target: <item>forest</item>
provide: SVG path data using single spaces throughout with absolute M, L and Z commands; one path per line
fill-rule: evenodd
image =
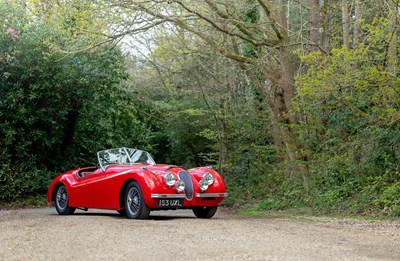
M 181 165 L 188 168 L 205 165 L 212 166 L 224 176 L 229 195 L 224 205 L 260 211 L 293 210 L 316 214 L 375 215 L 400 218 L 400 81 L 399 77 L 400 39 L 399 31 L 400 5 L 399 0 L 160 0 L 89 0 L 0 0 L 0 202 L 13 202 L 23 198 L 45 195 L 51 178 L 69 169 L 96 165 L 96 152 L 102 149 L 124 146 L 148 150 L 157 162 Z

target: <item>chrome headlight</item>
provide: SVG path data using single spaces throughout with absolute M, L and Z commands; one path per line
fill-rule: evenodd
M 199 186 L 202 192 L 203 192 L 208 189 L 209 186 L 206 181 L 202 180 L 199 182 Z
M 204 174 L 202 180 L 203 180 L 209 185 L 213 184 L 214 180 L 214 178 L 211 173 L 208 172 Z
M 176 182 L 176 178 L 175 178 L 174 174 L 173 174 L 169 172 L 164 176 L 164 180 L 167 186 L 169 187 L 173 186 Z
M 185 184 L 183 180 L 179 180 L 175 183 L 177 184 L 175 185 L 178 192 L 182 192 L 185 188 Z
M 214 179 L 214 178 L 211 173 L 208 173 L 208 172 L 204 174 L 200 182 L 199 183 L 200 188 L 202 192 L 203 192 L 208 189 L 208 188 L 212 183 L 213 185 Z

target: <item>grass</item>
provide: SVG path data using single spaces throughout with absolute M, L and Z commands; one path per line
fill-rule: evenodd
M 310 208 L 297 208 L 281 210 L 255 210 L 250 207 L 248 207 L 238 211 L 240 215 L 258 218 L 281 219 L 290 219 L 299 221 L 307 223 L 313 223 L 317 221 L 316 217 L 317 218 L 347 219 L 362 220 L 368 221 L 372 223 L 378 221 L 386 220 L 395 221 L 399 221 L 399 218 L 395 218 L 384 214 L 367 214 L 363 215 L 359 214 L 339 213 L 335 212 L 329 213 L 324 213 L 316 211 Z

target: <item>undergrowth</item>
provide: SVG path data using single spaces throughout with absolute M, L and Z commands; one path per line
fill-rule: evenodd
M 400 218 L 400 182 L 399 178 L 393 178 L 393 175 L 369 176 L 353 177 L 342 180 L 338 180 L 331 176 L 327 175 L 316 175 L 309 179 L 308 190 L 305 189 L 303 177 L 300 176 L 289 179 L 276 179 L 281 175 L 276 173 L 273 175 L 262 175 L 252 183 L 242 184 L 242 186 L 236 186 L 232 180 L 227 179 L 228 190 L 229 196 L 225 199 L 224 204 L 237 207 L 252 215 L 258 215 L 259 212 L 275 212 L 310 215 L 318 215 L 359 216 L 389 218 Z M 270 178 L 275 176 L 275 180 Z

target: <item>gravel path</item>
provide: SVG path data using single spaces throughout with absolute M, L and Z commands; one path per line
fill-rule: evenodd
M 130 220 L 121 217 L 114 211 L 91 210 L 85 212 L 77 210 L 73 216 L 59 216 L 53 208 L 0 211 L 0 260 L 149 260 L 317 260 L 400 260 L 400 223 L 384 221 L 375 222 L 348 220 L 325 219 L 317 218 L 306 222 L 294 220 L 242 217 L 220 209 L 214 218 L 205 220 L 195 218 L 191 211 L 166 211 L 152 212 L 149 220 Z

